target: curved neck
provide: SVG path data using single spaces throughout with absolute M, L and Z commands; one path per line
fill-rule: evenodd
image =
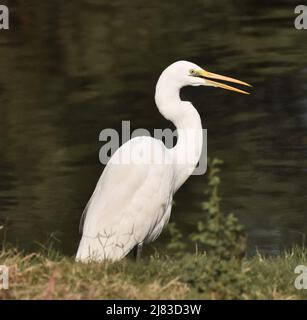
M 175 188 L 176 190 L 184 183 L 194 170 L 200 158 L 203 145 L 203 133 L 201 121 L 199 114 L 191 103 L 180 99 L 180 92 L 181 86 L 175 83 L 171 85 L 165 82 L 163 78 L 160 77 L 156 87 L 155 100 L 160 113 L 167 119 L 175 124 L 178 134 L 178 140 L 176 146 L 171 151 L 173 155 L 173 160 L 176 167 L 175 174 Z

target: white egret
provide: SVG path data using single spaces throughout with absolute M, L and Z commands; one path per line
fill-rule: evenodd
M 184 61 L 179 61 L 172 64 L 163 71 L 158 80 L 155 92 L 155 102 L 161 114 L 175 125 L 178 130 L 178 140 L 174 148 L 167 149 L 161 141 L 150 137 L 139 137 L 131 139 L 118 149 L 107 164 L 84 211 L 84 221 L 82 238 L 79 245 L 76 260 L 84 262 L 109 260 L 113 261 L 123 259 L 134 247 L 139 257 L 143 244 L 155 240 L 160 234 L 164 226 L 168 222 L 171 212 L 173 195 L 192 173 L 198 163 L 202 149 L 202 126 L 199 114 L 191 103 L 180 99 L 180 89 L 185 86 L 214 86 L 246 94 L 247 92 L 210 79 L 232 82 L 238 84 L 249 86 L 247 83 L 231 78 L 209 72 L 190 62 Z M 133 163 L 119 163 L 115 160 L 119 155 L 126 156 L 133 150 L 137 155 L 139 162 Z M 161 155 L 165 163 L 157 162 L 156 155 Z M 186 154 L 190 155 L 188 162 L 180 161 Z M 143 157 L 146 161 L 142 162 Z

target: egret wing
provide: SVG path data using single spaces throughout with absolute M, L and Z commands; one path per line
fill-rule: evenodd
M 117 260 L 126 255 L 136 244 L 156 238 L 156 234 L 161 231 L 169 216 L 174 187 L 173 182 L 173 169 L 171 161 L 157 162 L 153 154 L 169 158 L 168 151 L 161 141 L 146 137 L 131 139 L 119 149 L 110 160 L 100 178 L 91 199 L 87 205 L 82 237 L 76 259 L 83 260 L 101 260 L 106 259 Z M 125 157 L 131 150 L 132 146 L 136 163 L 118 163 L 114 160 L 121 151 Z

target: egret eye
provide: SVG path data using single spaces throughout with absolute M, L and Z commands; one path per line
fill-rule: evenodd
M 190 75 L 194 76 L 197 75 L 197 72 L 193 69 L 190 70 Z

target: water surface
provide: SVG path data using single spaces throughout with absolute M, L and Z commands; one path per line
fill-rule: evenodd
M 98 155 L 101 144 L 97 138 L 103 128 L 120 128 L 122 120 L 132 120 L 131 128 L 167 128 L 171 125 L 158 113 L 153 100 L 155 83 L 161 71 L 172 62 L 182 59 L 193 61 L 211 71 L 239 78 L 254 85 L 251 96 L 245 97 L 213 88 L 185 88 L 181 96 L 193 102 L 201 114 L 204 127 L 208 129 L 208 156 L 224 159 L 221 191 L 223 210 L 236 214 L 248 231 L 250 252 L 257 250 L 276 255 L 281 249 L 301 242 L 307 229 L 306 197 L 307 179 L 307 31 L 298 31 L 293 27 L 295 1 L 272 1 L 265 5 L 257 1 L 149 1 L 134 0 L 120 1 L 77 0 L 72 2 L 54 1 L 15 1 L 7 2 L 11 12 L 11 29 L 7 32 L 0 31 L 0 97 L 1 105 L 0 128 L 0 221 L 6 223 L 6 240 L 26 249 L 32 249 L 52 238 L 57 238 L 56 245 L 64 254 L 74 254 L 78 243 L 78 225 L 81 213 L 94 188 L 103 167 L 99 162 Z M 201 203 L 205 200 L 203 192 L 206 186 L 206 176 L 195 176 L 188 180 L 176 196 L 171 220 L 176 222 L 185 235 L 194 230 L 195 224 L 202 216 Z M 163 246 L 167 238 L 164 234 L 155 245 Z

